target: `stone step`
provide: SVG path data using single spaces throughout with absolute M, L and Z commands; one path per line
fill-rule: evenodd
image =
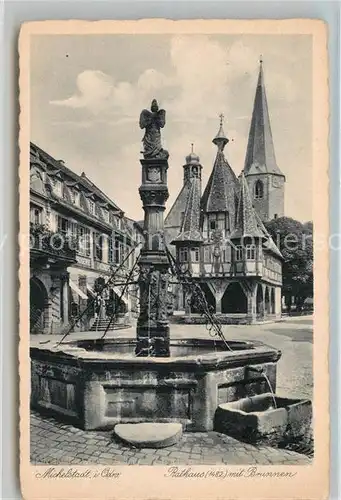
M 114 434 L 121 440 L 135 447 L 148 448 L 162 448 L 174 445 L 182 438 L 182 425 L 179 423 L 147 423 L 125 424 L 117 424 L 114 429 Z

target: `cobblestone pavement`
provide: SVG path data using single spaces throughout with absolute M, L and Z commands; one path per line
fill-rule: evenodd
M 87 464 L 112 465 L 116 464 L 139 465 L 188 465 L 192 464 L 213 465 L 227 464 L 234 465 L 306 465 L 312 461 L 307 457 L 288 450 L 281 450 L 265 446 L 255 446 L 240 442 L 232 438 L 216 432 L 198 433 L 185 433 L 179 443 L 170 447 L 161 449 L 135 448 L 113 441 L 111 432 L 87 432 L 76 428 L 70 425 L 62 424 L 50 417 L 42 417 L 34 411 L 31 415 L 31 462 L 38 465 L 46 464 L 53 465 L 83 465 Z

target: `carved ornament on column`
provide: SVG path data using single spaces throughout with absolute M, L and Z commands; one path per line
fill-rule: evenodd
M 142 201 L 144 206 L 163 206 L 166 200 L 168 199 L 169 195 L 167 187 L 163 187 L 165 188 L 155 189 L 144 189 L 140 188 L 139 190 Z

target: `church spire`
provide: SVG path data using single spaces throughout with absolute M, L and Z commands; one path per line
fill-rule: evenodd
M 264 82 L 263 63 L 262 55 L 260 56 L 259 65 L 259 72 L 250 129 L 244 168 L 245 175 L 259 173 L 271 173 L 284 176 L 277 165 L 272 135 L 266 94 Z

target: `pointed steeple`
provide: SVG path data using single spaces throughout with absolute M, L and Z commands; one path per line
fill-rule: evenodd
M 237 210 L 236 225 L 234 230 L 231 235 L 231 239 L 243 238 L 248 237 L 255 237 L 265 239 L 265 235 L 261 230 L 257 222 L 257 218 L 256 213 L 253 207 L 247 183 L 243 170 L 240 176 L 240 192 L 238 206 Z
M 232 218 L 233 220 L 234 210 L 236 190 L 238 185 L 238 181 L 235 174 L 226 159 L 223 152 L 224 148 L 229 141 L 226 136 L 223 129 L 223 115 L 220 115 L 220 127 L 218 133 L 212 142 L 217 146 L 218 150 L 213 168 L 202 198 L 202 208 L 204 212 L 230 212 Z
M 191 182 L 189 189 L 185 210 L 183 219 L 179 235 L 171 242 L 174 244 L 181 242 L 202 243 L 202 237 L 200 231 L 200 200 L 201 196 L 200 181 L 199 177 L 194 177 Z
M 223 129 L 223 124 L 224 116 L 225 115 L 221 114 L 219 115 L 220 119 L 220 127 L 218 132 L 212 142 L 217 146 L 219 151 L 223 151 L 225 146 L 229 141 L 229 140 L 226 136 Z
M 244 168 L 245 175 L 264 173 L 271 173 L 284 176 L 277 164 L 275 154 L 270 122 L 267 99 L 264 82 L 263 65 L 263 61 L 261 56 L 260 60 L 258 80 L 254 102 L 253 110 L 250 129 Z

